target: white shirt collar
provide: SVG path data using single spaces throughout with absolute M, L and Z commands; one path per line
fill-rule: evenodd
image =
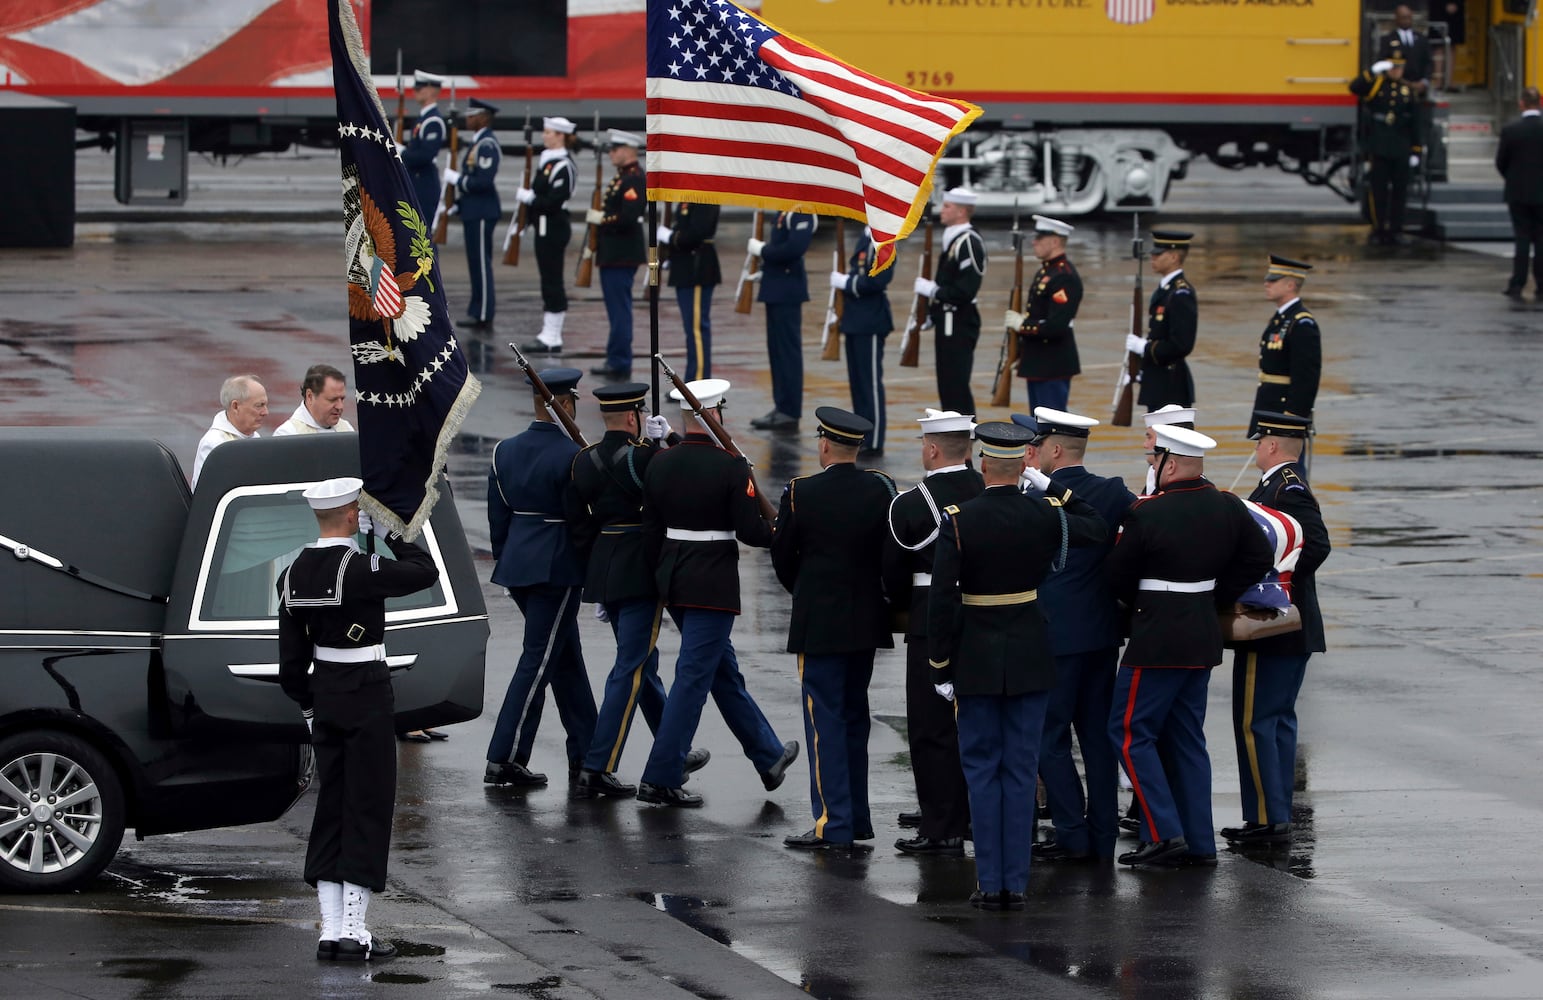
M 946 227 L 943 234 L 943 245 L 945 249 L 952 245 L 955 239 L 972 228 L 971 223 L 967 222 L 953 225 Z
M 1294 460 L 1290 460 L 1280 463 L 1272 467 L 1263 473 L 1260 480 L 1261 483 L 1268 481 L 1276 472 L 1289 465 L 1293 464 Z
M 419 117 L 421 118 L 425 117 L 431 113 L 437 111 L 437 101 L 426 106 L 422 107 L 419 113 Z
M 1521 117 L 1536 117 L 1543 114 L 1543 109 L 1529 109 L 1523 111 Z
M 1288 302 L 1280 306 L 1277 311 L 1278 313 L 1283 313 L 1292 306 L 1300 301 L 1300 297 L 1295 297 Z
M 568 150 L 561 148 L 555 149 L 543 149 L 539 158 L 539 166 L 545 166 L 549 163 L 560 159 L 564 159 L 568 157 Z
M 313 548 L 340 547 L 349 547 L 356 552 L 361 551 L 354 537 L 329 536 L 320 538 L 308 547 Z
M 235 436 L 239 438 L 255 438 L 260 437 L 260 430 L 255 430 L 250 434 L 243 434 L 231 424 L 226 414 L 223 410 L 217 413 L 211 425 L 212 428 Z
M 1175 279 L 1182 274 L 1182 267 L 1162 276 L 1160 280 L 1160 288 L 1165 288 Z
M 928 470 L 925 474 L 925 478 L 946 473 L 967 470 L 967 464 L 960 464 Z
M 329 430 L 317 422 L 302 402 L 297 408 L 291 418 L 293 420 L 319 430 Z

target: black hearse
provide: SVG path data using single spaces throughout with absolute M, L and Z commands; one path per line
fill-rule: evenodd
M 111 862 L 127 826 L 143 836 L 274 820 L 289 808 L 310 784 L 311 752 L 298 710 L 277 684 L 276 579 L 317 530 L 301 491 L 319 479 L 358 474 L 357 436 L 347 433 L 230 442 L 210 454 L 193 494 L 177 458 L 157 441 L 98 432 L 0 429 L 0 889 L 50 891 L 79 887 Z M 387 640 L 400 731 L 472 719 L 481 712 L 488 621 L 479 583 L 448 486 L 442 479 L 440 499 L 420 539 L 442 570 L 435 587 L 388 604 Z

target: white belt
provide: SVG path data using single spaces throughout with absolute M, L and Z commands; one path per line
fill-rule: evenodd
M 929 573 L 913 573 L 912 580 L 913 586 L 930 586 L 932 582 L 932 575 Z
M 354 648 L 342 648 L 315 646 L 313 657 L 317 660 L 340 663 L 359 663 L 386 660 L 386 648 L 382 643 L 366 647 Z
M 734 541 L 736 537 L 734 531 L 712 530 L 694 530 L 670 527 L 666 529 L 666 538 L 682 541 Z
M 1207 593 L 1214 590 L 1216 583 L 1215 579 L 1196 581 L 1171 581 L 1159 579 L 1141 579 L 1138 584 L 1139 590 L 1181 593 Z

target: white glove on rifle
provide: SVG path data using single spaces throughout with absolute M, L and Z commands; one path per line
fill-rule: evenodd
M 1140 356 L 1144 356 L 1145 351 L 1148 341 L 1147 339 L 1136 335 L 1128 333 L 1126 339 L 1126 348 L 1129 353 Z
M 1004 326 L 1006 329 L 1017 330 L 1021 329 L 1026 319 L 1026 314 L 1009 309 L 1005 311 L 1004 320 Z
M 360 534 L 369 535 L 374 529 L 374 525 L 373 518 L 365 510 L 360 510 L 358 514 L 358 530 Z
M 843 272 L 834 270 L 829 273 L 830 286 L 834 289 L 845 291 L 846 287 L 847 279 L 847 274 Z
M 459 172 L 450 167 L 446 167 L 443 172 L 442 179 L 444 184 L 450 186 L 457 186 L 462 176 Z
M 650 415 L 645 419 L 644 428 L 645 437 L 650 440 L 662 440 L 668 437 L 671 432 L 671 428 L 665 416 L 661 415 Z
M 670 243 L 673 235 L 673 229 L 667 225 L 659 224 L 656 229 L 656 241 L 658 245 L 666 245 Z
M 1412 168 L 1418 168 L 1420 161 L 1420 155 L 1416 153 L 1412 153 L 1409 158 L 1409 166 Z
M 1393 65 L 1392 61 L 1384 59 L 1373 63 L 1370 68 L 1370 72 L 1375 75 L 1383 74 L 1389 71 Z
M 917 277 L 914 282 L 913 286 L 914 294 L 931 298 L 935 296 L 939 286 L 936 282 L 930 279 L 921 277 Z
M 751 256 L 760 257 L 766 244 L 763 240 L 752 238 L 747 241 L 747 251 Z
M 1048 491 L 1051 484 L 1050 477 L 1033 465 L 1029 465 L 1024 469 L 1023 478 L 1032 486 L 1042 491 Z
M 603 212 L 592 208 L 585 211 L 585 224 L 594 225 L 598 225 L 602 223 L 605 217 Z
M 609 619 L 608 615 L 603 604 L 596 603 L 594 609 L 594 618 L 598 621 L 604 623 L 608 623 Z
M 515 197 L 520 204 L 529 205 L 533 203 L 535 199 L 535 195 L 533 189 L 522 187 L 517 190 Z
M 944 682 L 946 683 L 933 685 L 938 695 L 950 702 L 955 701 L 955 692 L 953 682 Z

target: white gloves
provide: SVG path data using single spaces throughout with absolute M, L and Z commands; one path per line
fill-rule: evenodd
M 666 245 L 670 243 L 673 235 L 673 229 L 668 226 L 661 224 L 656 227 L 656 241 L 658 245 Z
M 933 685 L 938 695 L 950 702 L 955 701 L 955 692 L 953 682 L 944 682 L 946 683 Z
M 358 530 L 361 535 L 369 535 L 374 529 L 374 525 L 373 518 L 365 511 L 361 509 L 358 514 Z
M 1023 478 L 1032 486 L 1042 491 L 1047 491 L 1051 483 L 1050 477 L 1032 465 L 1028 465 L 1024 470 Z
M 608 615 L 603 604 L 597 602 L 594 607 L 594 619 L 603 623 L 608 623 L 609 619 Z
M 1392 68 L 1393 64 L 1391 60 L 1384 59 L 1372 64 L 1369 71 L 1375 75 L 1379 75 L 1385 73 Z
M 761 280 L 763 276 L 764 272 L 758 269 L 757 271 L 751 272 L 745 275 L 746 279 L 753 283 Z
M 760 257 L 765 246 L 765 241 L 753 238 L 747 241 L 747 251 L 751 256 Z
M 1006 329 L 1017 330 L 1021 329 L 1027 316 L 1023 313 L 1014 311 L 1010 309 L 1005 311 L 1004 320 L 1004 325 Z
M 848 276 L 844 272 L 832 270 L 829 275 L 830 286 L 834 289 L 845 291 Z
M 442 179 L 444 184 L 454 186 L 458 184 L 462 176 L 459 171 L 446 167 L 443 172 Z
M 535 199 L 535 195 L 532 189 L 522 187 L 517 190 L 515 195 L 516 201 L 522 204 L 529 205 L 533 203 Z
M 1420 162 L 1420 155 L 1416 153 L 1412 153 L 1409 158 L 1409 166 L 1412 168 L 1417 168 Z
M 1148 342 L 1146 338 L 1140 337 L 1132 333 L 1128 333 L 1126 339 L 1126 348 L 1128 352 L 1139 356 L 1143 356 Z
M 650 440 L 664 440 L 671 432 L 671 428 L 665 416 L 661 415 L 649 415 L 644 422 L 644 436 Z
M 605 217 L 603 212 L 592 208 L 585 211 L 585 224 L 594 225 L 598 225 L 602 223 Z
M 936 282 L 926 278 L 917 277 L 913 285 L 913 290 L 916 295 L 923 296 L 931 298 L 935 296 L 939 286 Z

